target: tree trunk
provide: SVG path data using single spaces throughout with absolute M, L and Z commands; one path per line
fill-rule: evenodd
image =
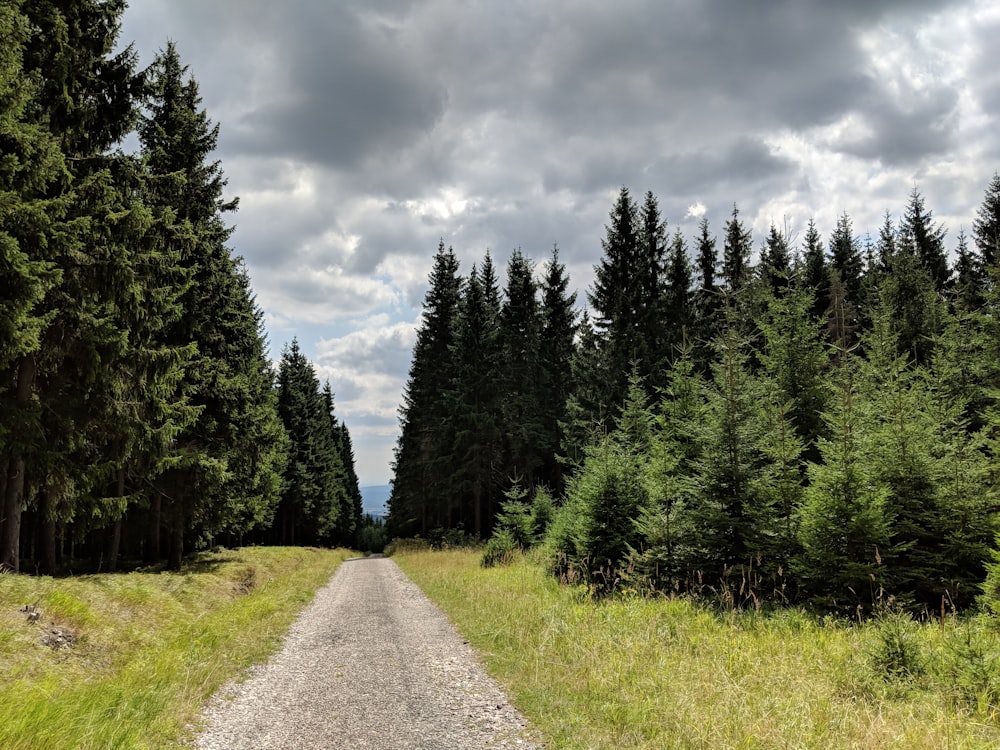
M 0 539 L 0 568 L 19 572 L 21 519 L 24 497 L 26 463 L 24 454 L 9 459 L 4 498 L 3 514 L 4 520 L 3 535 Z M 15 399 L 21 407 L 31 400 L 35 370 L 34 357 L 26 356 L 19 361 Z
M 38 500 L 38 526 L 39 530 L 38 545 L 38 570 L 43 575 L 54 575 L 56 570 L 56 529 L 55 510 L 51 493 L 45 488 L 39 491 Z
M 120 547 L 121 534 L 123 519 L 120 515 L 116 520 L 112 526 L 109 541 L 108 556 L 109 564 L 108 571 L 113 573 L 117 571 L 117 566 Z M 117 476 L 117 495 L 120 499 L 125 493 L 125 472 L 124 468 L 119 468 Z
M 161 547 L 160 543 L 161 531 L 161 515 L 162 499 L 159 493 L 154 489 L 154 496 L 150 499 L 150 504 L 147 546 L 145 558 L 146 562 L 155 564 L 159 562 L 161 558 Z
M 183 501 L 178 497 L 173 498 L 173 507 L 171 517 L 171 529 L 169 550 L 168 557 L 168 569 L 176 571 L 181 570 L 183 555 L 184 519 Z

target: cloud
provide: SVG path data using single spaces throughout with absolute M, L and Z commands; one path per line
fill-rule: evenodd
M 302 346 L 332 377 L 345 412 L 366 429 L 366 449 L 385 461 L 406 368 L 416 320 L 439 239 L 456 248 L 464 273 L 489 250 L 500 269 L 515 246 L 542 263 L 555 242 L 583 299 L 615 196 L 623 184 L 636 196 L 653 190 L 667 219 L 690 239 L 702 217 L 717 234 L 735 201 L 758 239 L 772 222 L 802 230 L 811 215 L 825 234 L 845 210 L 859 230 L 877 229 L 886 208 L 898 214 L 915 183 L 951 232 L 968 225 L 1000 156 L 1000 85 L 992 42 L 1000 31 L 1000 11 L 992 0 L 862 0 L 662 1 L 499 3 L 488 0 L 420 0 L 275 3 L 265 0 L 134 0 L 124 19 L 123 39 L 135 42 L 145 62 L 171 37 L 199 82 L 210 117 L 222 125 L 218 157 L 241 204 L 231 245 L 244 256 L 272 332 L 303 333 Z

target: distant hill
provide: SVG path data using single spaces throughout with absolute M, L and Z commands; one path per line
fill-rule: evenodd
M 387 513 L 387 504 L 391 491 L 391 485 L 380 485 L 378 486 L 364 486 L 360 487 L 363 505 L 363 513 L 377 517 L 384 517 Z

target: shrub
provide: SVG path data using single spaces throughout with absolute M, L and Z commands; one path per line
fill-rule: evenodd
M 510 529 L 500 528 L 494 533 L 485 546 L 481 560 L 481 566 L 485 568 L 510 565 L 521 552 L 521 548 Z

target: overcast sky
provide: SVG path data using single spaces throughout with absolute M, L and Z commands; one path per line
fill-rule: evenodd
M 143 66 L 171 39 L 200 85 L 208 115 L 221 126 L 218 157 L 240 202 L 232 248 L 246 259 L 267 324 L 273 358 L 294 335 L 334 389 L 338 415 L 352 431 L 362 485 L 388 483 L 398 412 L 431 261 L 440 238 L 455 248 L 465 271 L 489 249 L 501 270 L 517 246 L 541 265 L 556 242 L 582 300 L 597 261 L 609 209 L 623 184 L 638 198 L 652 189 L 669 226 L 691 238 L 703 214 L 718 236 L 735 203 L 753 230 L 757 248 L 772 221 L 800 241 L 811 216 L 826 239 L 840 213 L 849 212 L 858 235 L 876 234 L 886 209 L 898 216 L 915 186 L 947 229 L 950 249 L 960 228 L 967 230 L 1000 161 L 1000 71 L 995 50 L 1000 34 L 1000 3 L 905 0 L 384 0 L 133 0 L 123 22 L 122 42 L 135 42 Z

